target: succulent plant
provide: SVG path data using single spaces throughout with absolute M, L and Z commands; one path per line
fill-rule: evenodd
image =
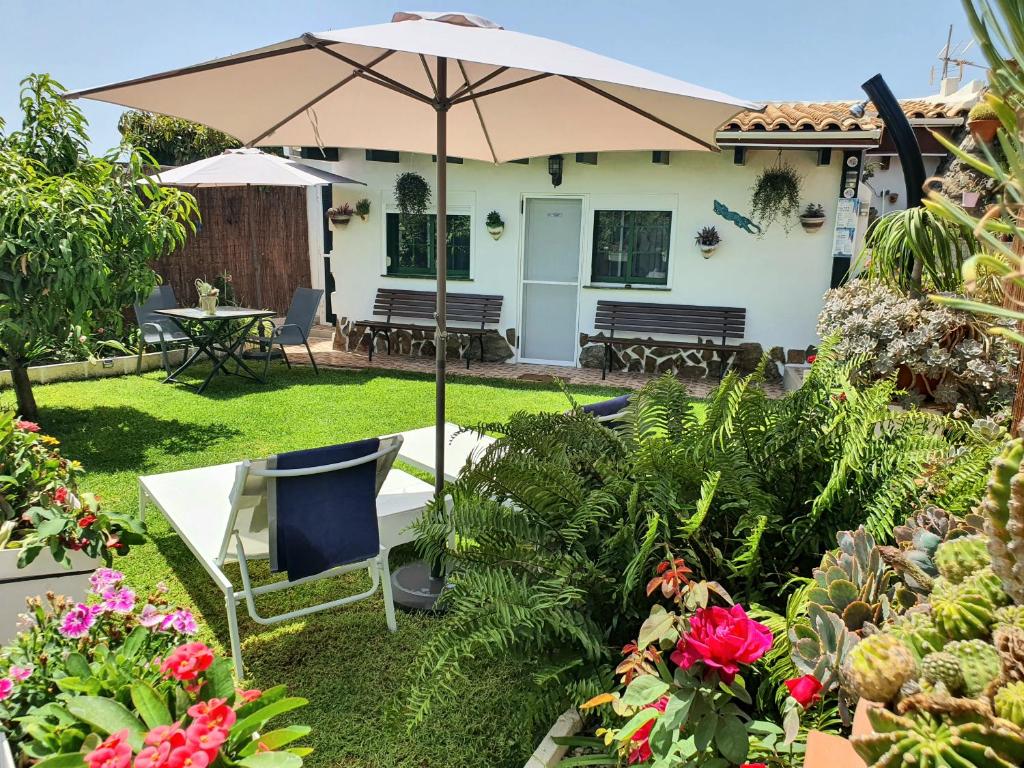
M 1024 441 L 1018 438 L 1008 442 L 1002 453 L 994 462 L 985 497 L 980 507 L 985 516 L 985 531 L 988 536 L 988 547 L 992 561 L 992 568 L 1001 580 L 1004 589 L 1017 605 L 1024 603 L 1024 476 L 1020 471 L 1021 460 L 1024 456 Z
M 1001 718 L 1008 720 L 1020 728 L 1024 728 L 1024 682 L 1012 682 L 998 690 L 995 695 L 993 701 L 996 714 Z
M 801 674 L 811 674 L 821 682 L 828 692 L 839 684 L 841 670 L 846 661 L 849 652 L 858 642 L 858 636 L 847 629 L 839 616 L 811 602 L 807 609 L 807 620 L 796 623 L 789 631 L 793 662 Z
M 899 617 L 886 627 L 886 632 L 895 636 L 902 640 L 910 649 L 919 663 L 928 654 L 937 652 L 942 650 L 948 639 L 944 634 L 937 629 L 930 615 L 923 612 L 911 612 Z
M 955 695 L 964 688 L 964 678 L 960 663 L 957 657 L 947 652 L 935 652 L 925 656 L 920 665 L 922 678 L 933 685 L 942 684 L 948 693 Z
M 988 637 L 991 628 L 995 621 L 995 606 L 990 598 L 984 576 L 976 579 L 972 577 L 961 584 L 954 584 L 941 577 L 937 579 L 930 597 L 931 614 L 937 628 L 948 637 L 958 640 L 965 640 Z
M 1024 606 L 1011 605 L 998 608 L 995 614 L 996 621 L 994 631 L 1004 627 L 1015 627 L 1020 629 L 1024 629 Z
M 828 552 L 823 556 L 820 566 L 812 571 L 815 585 L 808 593 L 808 600 L 841 617 L 848 630 L 860 633 L 867 625 L 878 626 L 891 615 L 890 595 L 895 574 L 885 563 L 871 535 L 862 527 L 854 531 L 844 531 L 837 534 L 838 550 Z
M 902 640 L 890 634 L 874 634 L 862 639 L 851 651 L 843 670 L 846 681 L 857 696 L 876 702 L 887 702 L 893 699 L 907 681 L 915 677 L 917 666 L 913 653 Z
M 1024 738 L 1017 730 L 973 713 L 938 715 L 921 711 L 900 715 L 880 707 L 872 707 L 866 712 L 874 733 L 852 737 L 851 742 L 858 755 L 872 768 L 955 766 L 959 768 L 1010 768 L 1024 762 Z
M 1005 682 L 1024 682 L 1024 630 L 1016 627 L 1001 627 L 994 630 L 993 637 L 994 646 L 999 656 L 1001 665 L 1001 679 Z
M 959 537 L 942 543 L 935 552 L 934 563 L 939 572 L 945 579 L 954 584 L 959 584 L 969 577 L 991 564 L 991 558 L 988 552 L 986 536 L 981 535 Z
M 963 677 L 965 694 L 971 697 L 982 696 L 989 685 L 1001 676 L 1001 658 L 995 647 L 984 640 L 953 641 L 946 646 L 946 651 L 958 660 Z

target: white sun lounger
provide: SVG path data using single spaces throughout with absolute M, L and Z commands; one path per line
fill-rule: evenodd
M 455 482 L 470 459 L 477 459 L 489 445 L 494 444 L 494 438 L 471 431 L 458 433 L 463 427 L 448 422 L 444 423 L 445 448 L 445 482 Z M 400 433 L 403 442 L 398 454 L 399 459 L 416 468 L 436 477 L 435 431 L 433 426 L 429 426 Z
M 387 558 L 391 548 L 416 539 L 408 527 L 419 518 L 424 507 L 434 497 L 431 486 L 401 470 L 390 469 L 376 498 L 380 554 L 371 560 L 354 563 L 296 581 L 279 581 L 253 588 L 248 575 L 248 560 L 269 558 L 270 553 L 269 528 L 266 523 L 266 501 L 261 489 L 266 486 L 261 477 L 274 476 L 274 470 L 267 470 L 264 463 L 244 461 L 169 473 L 138 477 L 140 517 L 144 517 L 148 503 L 156 506 L 224 594 L 232 653 L 238 678 L 243 676 L 237 608 L 239 602 L 245 600 L 251 617 L 258 623 L 269 624 L 292 619 L 366 598 L 382 587 L 388 628 L 393 632 L 397 629 L 391 593 L 391 581 Z M 255 596 L 366 567 L 372 580 L 370 589 L 362 593 L 271 617 L 260 617 L 254 603 Z M 222 567 L 232 560 L 239 562 L 244 589 L 236 590 Z M 377 459 L 385 450 L 354 461 L 333 465 L 329 469 L 341 469 Z M 311 474 L 306 470 L 278 470 L 279 474 L 292 473 Z M 324 467 L 314 467 L 313 472 L 324 471 Z

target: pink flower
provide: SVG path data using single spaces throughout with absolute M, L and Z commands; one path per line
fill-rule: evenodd
M 196 750 L 187 745 L 171 751 L 166 764 L 167 768 L 207 768 L 210 762 L 209 758 L 205 752 Z
M 124 574 L 118 571 L 105 567 L 100 567 L 90 577 L 90 583 L 95 594 L 100 595 L 105 591 L 114 587 L 124 579 Z
M 40 428 L 38 424 L 34 422 L 26 420 L 15 420 L 14 424 L 15 428 L 25 432 L 29 432 L 36 433 L 40 432 Z
M 631 738 L 631 746 L 628 763 L 632 764 L 646 761 L 653 755 L 649 743 L 649 737 L 657 718 L 653 718 L 647 722 L 634 732 Z M 669 698 L 667 695 L 645 706 L 661 712 L 665 712 Z
M 189 746 L 196 750 L 204 751 L 210 763 L 214 761 L 222 744 L 226 741 L 228 734 L 227 730 L 209 725 L 203 717 L 190 725 L 186 733 Z M 228 711 L 234 712 L 228 707 Z
M 171 613 L 165 617 L 161 625 L 161 630 L 165 631 L 172 630 L 180 634 L 193 635 L 197 633 L 198 629 L 192 613 L 184 608 Z
M 174 649 L 161 665 L 161 669 L 166 675 L 181 681 L 191 681 L 196 679 L 198 675 L 210 667 L 214 659 L 213 652 L 204 644 L 196 642 L 182 645 Z
M 144 627 L 151 628 L 156 627 L 161 624 L 166 619 L 165 615 L 159 612 L 156 607 L 151 604 L 147 603 L 143 608 L 138 617 L 138 623 Z
M 80 602 L 69 610 L 62 619 L 59 631 L 64 637 L 75 639 L 85 637 L 95 622 L 95 618 L 102 610 L 100 606 L 89 606 Z
M 132 757 L 132 748 L 127 742 L 129 730 L 125 729 L 109 736 L 106 740 L 100 743 L 97 748 L 85 756 L 85 760 L 90 768 L 130 768 Z
M 12 693 L 14 686 L 14 681 L 10 678 L 6 677 L 4 678 L 0 678 L 0 701 L 7 699 Z
M 258 700 L 262 695 L 262 691 L 258 689 L 239 690 L 238 694 L 239 698 L 248 703 Z
M 118 590 L 114 589 L 108 589 L 103 592 L 103 608 L 107 611 L 123 614 L 131 613 L 134 608 L 136 597 L 134 591 L 129 588 L 123 588 Z
M 78 522 L 78 526 L 83 529 L 87 528 L 93 524 L 98 519 L 96 515 L 91 514 L 87 514 L 81 518 Z
M 741 665 L 751 664 L 761 658 L 772 645 L 773 639 L 771 632 L 767 627 L 748 618 L 742 606 L 737 604 L 728 609 L 716 606 L 701 608 L 690 618 L 690 631 L 679 638 L 676 651 L 671 655 L 672 661 L 684 669 L 689 669 L 697 662 L 702 662 L 709 672 L 716 669 L 723 683 L 731 684 Z
M 233 709 L 226 704 L 226 699 L 218 698 L 212 698 L 206 701 L 196 703 L 188 709 L 188 713 L 196 722 L 200 722 L 209 728 L 220 729 L 230 729 L 237 720 L 237 715 Z
M 9 675 L 14 681 L 23 682 L 30 677 L 34 669 L 32 666 L 26 666 L 12 665 L 9 670 Z
M 166 744 L 171 749 L 186 745 L 186 739 L 185 731 L 181 729 L 179 723 L 169 725 L 164 725 L 155 727 L 148 732 L 144 739 L 144 743 L 149 746 L 155 747 L 159 747 Z
M 148 746 L 143 748 L 139 753 L 135 759 L 134 768 L 163 768 L 165 767 L 172 748 L 169 743 L 164 743 L 159 746 Z
M 820 698 L 820 693 L 823 688 L 822 683 L 813 675 L 808 674 L 801 677 L 786 680 L 784 683 L 789 690 L 791 697 L 795 700 L 805 709 L 807 708 Z
M 69 497 L 69 492 L 66 487 L 60 486 L 53 492 L 52 497 L 54 503 L 60 505 L 64 505 L 67 501 Z

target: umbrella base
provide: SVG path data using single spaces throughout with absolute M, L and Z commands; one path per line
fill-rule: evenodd
M 409 611 L 422 612 L 432 612 L 436 610 L 435 603 L 446 586 L 446 578 L 434 576 L 430 564 L 421 559 L 402 566 L 392 573 L 391 580 L 395 605 Z

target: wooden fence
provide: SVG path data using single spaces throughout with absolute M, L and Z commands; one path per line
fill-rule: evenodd
M 270 309 L 283 315 L 287 310 L 293 291 L 299 287 L 311 287 L 310 266 L 305 189 L 286 187 L 208 187 L 188 189 L 196 197 L 202 220 L 195 234 L 190 236 L 183 247 L 158 261 L 155 267 L 166 283 L 172 286 L 182 306 L 194 306 L 197 301 L 194 279 L 203 278 L 212 283 L 217 276 L 226 271 L 230 276 L 236 303 L 243 306 Z

